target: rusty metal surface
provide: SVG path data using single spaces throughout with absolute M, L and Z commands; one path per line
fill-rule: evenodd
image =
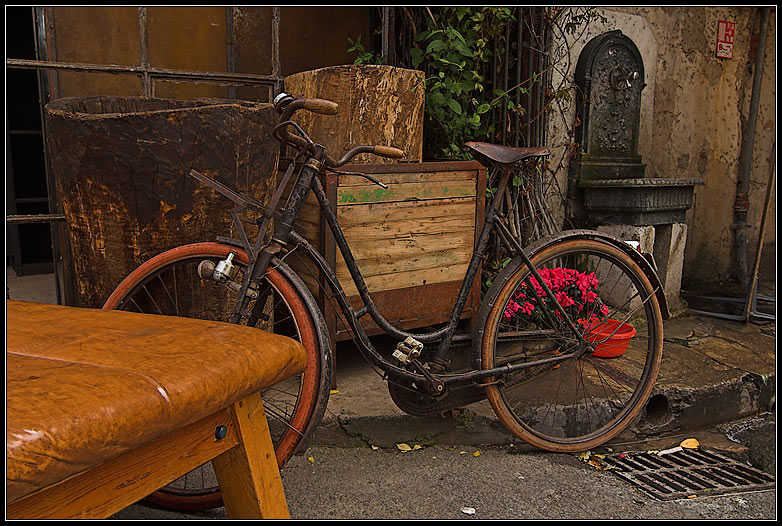
M 187 175 L 191 167 L 263 202 L 273 181 L 264 174 L 275 174 L 278 144 L 268 137 L 276 116 L 270 105 L 234 104 L 210 105 L 184 101 L 120 97 L 58 99 L 47 106 L 47 140 L 52 160 L 52 171 L 67 222 L 60 230 L 64 241 L 63 260 L 66 286 L 66 303 L 78 306 L 99 307 L 123 278 L 138 265 L 160 252 L 186 243 L 212 240 L 215 236 L 231 231 L 230 202 Z
M 6 223 L 11 224 L 24 224 L 57 222 L 67 220 L 63 214 L 29 214 L 27 215 L 10 215 L 6 216 Z
M 63 62 L 16 59 L 6 59 L 7 67 L 12 68 L 31 69 L 60 70 L 116 74 L 127 74 L 139 76 L 147 74 L 152 78 L 163 80 L 169 80 L 211 82 L 228 85 L 267 85 L 283 80 L 273 75 L 263 75 L 243 73 L 216 72 L 159 68 L 155 67 L 129 66 L 110 64 L 98 64 Z

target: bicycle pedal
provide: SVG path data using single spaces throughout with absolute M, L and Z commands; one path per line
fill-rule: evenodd
M 420 356 L 423 349 L 423 344 L 410 336 L 403 341 L 398 343 L 392 355 L 395 358 L 403 364 L 407 365 Z

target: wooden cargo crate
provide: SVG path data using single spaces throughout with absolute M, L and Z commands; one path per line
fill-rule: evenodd
M 386 319 L 402 329 L 420 328 L 448 321 L 483 221 L 486 178 L 485 167 L 474 161 L 436 162 L 360 165 L 344 166 L 341 171 L 367 173 L 389 186 L 386 190 L 361 177 L 329 174 L 324 177 L 324 188 L 375 303 Z M 359 308 L 362 304 L 356 288 L 314 195 L 310 195 L 297 224 L 297 230 L 322 253 L 335 271 L 354 307 Z M 304 259 L 295 257 L 285 260 L 299 273 L 318 300 L 323 311 L 333 342 L 352 338 L 352 332 L 340 321 L 336 303 L 321 292 L 327 288 L 311 263 L 305 264 Z M 476 314 L 480 303 L 480 284 L 476 279 L 462 318 L 470 318 Z M 361 320 L 369 335 L 382 332 L 367 314 Z

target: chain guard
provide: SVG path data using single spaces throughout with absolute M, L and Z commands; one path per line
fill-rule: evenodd
M 471 385 L 449 389 L 445 395 L 435 397 L 415 389 L 412 385 L 408 386 L 402 385 L 389 381 L 388 386 L 389 393 L 393 401 L 402 411 L 413 416 L 425 416 L 435 414 L 454 409 L 482 400 L 486 397 L 485 389 Z

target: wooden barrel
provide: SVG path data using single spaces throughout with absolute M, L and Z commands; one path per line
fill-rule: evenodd
M 230 215 L 233 203 L 188 175 L 193 168 L 264 203 L 273 189 L 279 155 L 279 143 L 269 135 L 278 118 L 271 105 L 234 101 L 188 101 L 119 97 L 80 97 L 55 100 L 46 106 L 46 137 L 51 170 L 66 223 L 61 232 L 63 259 L 64 303 L 75 306 L 100 307 L 121 280 L 138 265 L 162 251 L 187 243 L 213 240 L 219 235 L 236 237 Z
M 294 117 L 315 141 L 326 146 L 328 154 L 336 159 L 351 148 L 358 145 L 376 145 L 393 146 L 405 150 L 407 160 L 421 161 L 423 144 L 423 117 L 425 93 L 422 72 L 389 66 L 371 65 L 342 65 L 298 73 L 285 78 L 286 93 L 296 96 L 322 98 L 337 102 L 340 106 L 340 114 L 333 116 L 318 115 L 301 112 Z M 351 162 L 359 164 L 394 162 L 371 155 L 360 155 Z

